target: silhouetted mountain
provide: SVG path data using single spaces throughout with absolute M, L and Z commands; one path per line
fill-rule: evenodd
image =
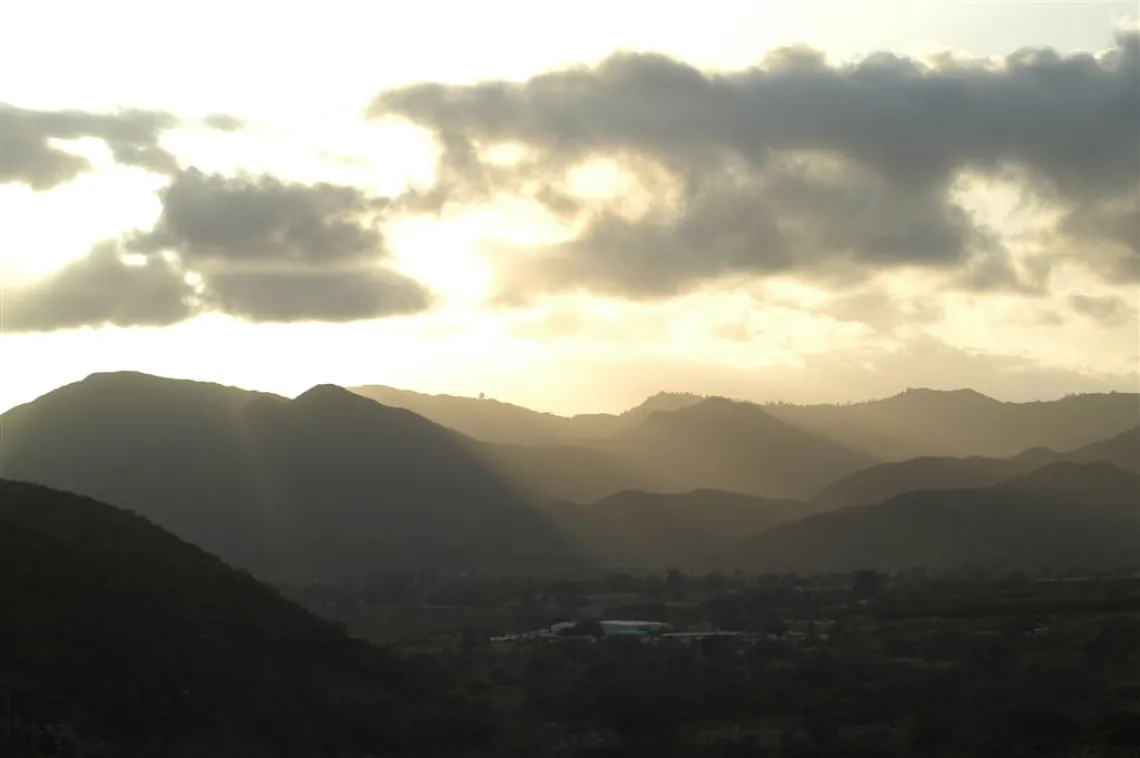
M 820 436 L 883 460 L 902 460 L 926 456 L 968 456 L 1009 457 L 1029 448 L 1044 447 L 1059 450 L 1070 450 L 1122 432 L 1140 424 L 1140 393 L 1081 394 L 1054 401 L 1022 403 L 1000 402 L 971 390 L 947 391 L 915 389 L 890 398 L 849 405 L 768 405 L 764 408 L 778 418 Z
M 612 431 L 619 431 L 622 427 L 626 428 L 644 420 L 658 412 L 678 411 L 695 405 L 710 398 L 690 393 L 678 393 L 660 392 L 649 397 L 642 403 L 622 413 L 617 417 L 622 422 Z
M 488 470 L 473 451 L 475 443 L 406 410 L 390 408 L 334 386 L 317 386 L 293 400 L 213 385 L 131 374 L 96 375 L 0 415 L 4 437 L 0 468 L 3 475 L 72 490 L 138 511 L 174 533 L 266 578 L 313 578 L 419 566 L 460 569 L 534 567 L 574 560 L 557 534 L 536 517 L 527 499 Z
M 433 395 L 378 385 L 368 385 L 349 388 L 353 392 L 388 406 L 403 408 L 412 411 L 441 425 L 478 439 L 493 442 L 525 444 L 556 444 L 567 440 L 566 428 L 569 419 L 552 414 L 539 412 L 496 400 L 447 395 Z
M 735 568 L 722 563 L 730 548 L 738 543 L 741 535 L 754 533 L 803 516 L 804 504 L 798 501 L 774 500 L 715 490 L 698 490 L 682 493 L 665 494 L 626 490 L 587 505 L 560 503 L 549 509 L 553 522 L 599 565 L 616 566 L 636 566 L 659 569 L 674 567 L 695 571 Z
M 926 457 L 878 465 L 856 472 L 829 485 L 809 502 L 815 511 L 878 503 L 908 491 L 931 489 L 967 489 L 992 485 L 1023 474 L 1051 463 L 1066 461 L 1081 463 L 1106 462 L 1140 473 L 1140 426 L 1124 433 L 1066 453 L 1059 453 L 1046 448 L 1032 448 L 1010 458 L 989 458 L 978 456 L 966 458 L 942 457 Z
M 368 385 L 348 388 L 353 392 L 390 406 L 408 409 L 441 425 L 483 441 L 517 445 L 562 445 L 581 440 L 606 436 L 637 423 L 658 410 L 675 410 L 700 400 L 700 396 L 677 393 L 658 393 L 639 405 L 621 414 L 581 414 L 569 417 L 536 411 L 491 399 L 444 395 L 433 395 L 378 385 Z
M 846 508 L 778 526 L 749 539 L 735 555 L 741 565 L 764 571 L 826 572 L 865 569 L 896 571 L 917 567 L 941 569 L 973 564 L 1003 570 L 1036 570 L 1044 566 L 1121 567 L 1140 565 L 1140 476 L 1107 463 L 1081 464 L 1067 462 L 1052 464 L 993 486 L 964 490 L 929 490 L 909 492 L 880 504 Z
M 262 584 L 134 514 L 90 499 L 30 484 L 0 479 L 0 724 L 0 755 L 213 756 L 422 755 L 479 742 L 478 722 L 469 709 L 446 695 L 431 673 L 344 634 Z M 35 731 L 49 728 L 62 744 L 58 751 L 27 751 Z
M 854 473 L 842 478 L 825 488 L 810 501 L 813 511 L 832 510 L 849 506 L 875 504 L 910 491 L 936 489 L 969 489 L 993 485 L 1051 462 L 1061 461 L 1061 454 L 1042 448 L 1037 448 L 1027 454 L 1010 458 L 989 458 L 978 456 L 966 458 L 942 457 L 926 457 L 877 465 Z
M 1140 424 L 1140 393 L 1078 394 L 1058 400 L 1023 403 L 1000 402 L 972 390 L 949 391 L 913 389 L 888 398 L 847 405 L 810 405 L 768 404 L 761 406 L 772 415 L 806 431 L 881 460 L 904 460 L 917 457 L 1008 457 L 1035 446 L 1066 451 L 1120 433 Z M 660 393 L 622 414 L 582 414 L 568 418 L 492 400 L 420 393 L 374 385 L 351 389 L 387 405 L 403 407 L 477 439 L 510 444 L 539 445 L 573 444 L 618 433 L 660 411 L 680 410 L 703 401 L 701 396 L 684 393 Z
M 825 483 L 875 463 L 873 459 L 811 434 L 774 417 L 757 405 L 711 397 L 678 410 L 654 412 L 635 426 L 590 445 L 613 454 L 641 476 L 653 482 L 652 490 L 682 492 L 697 489 L 718 489 L 776 498 L 801 498 L 816 492 Z
M 1140 473 L 1140 425 L 1111 438 L 1095 442 L 1066 454 L 1065 459 L 1081 463 L 1101 461 L 1108 462 L 1125 469 Z

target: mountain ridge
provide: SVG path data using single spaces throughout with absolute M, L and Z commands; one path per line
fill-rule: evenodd
M 485 466 L 462 436 L 404 409 L 389 408 L 334 386 L 316 387 L 293 400 L 214 385 L 183 385 L 176 380 L 131 378 L 117 383 L 104 377 L 68 386 L 0 416 L 4 434 L 3 467 L 5 475 L 77 492 L 141 512 L 169 530 L 262 576 L 344 574 L 415 565 L 506 567 L 515 557 L 524 563 L 571 560 L 558 537 L 537 521 L 529 501 Z
M 1049 464 L 1067 461 L 1089 463 L 1105 461 L 1140 474 L 1140 425 L 1120 434 L 1063 453 L 1047 448 L 1031 448 L 1008 458 L 973 456 L 963 458 L 926 456 L 898 462 L 887 462 L 861 470 L 832 482 L 809 500 L 814 509 L 829 509 L 877 503 L 908 491 L 923 489 L 966 489 L 983 486 L 990 486 Z
M 806 517 L 799 521 L 777 526 L 746 539 L 733 553 L 735 561 L 754 570 L 803 572 L 807 573 L 858 570 L 903 571 L 918 567 L 936 570 L 972 565 L 1001 570 L 1036 570 L 1051 564 L 1114 568 L 1140 566 L 1140 475 L 1105 462 L 1091 463 L 1060 462 L 1048 465 L 991 486 L 960 490 L 920 490 L 906 492 L 881 503 L 853 506 Z

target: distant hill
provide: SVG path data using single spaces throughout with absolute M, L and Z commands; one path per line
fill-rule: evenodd
M 1116 436 L 1095 442 L 1073 451 L 1065 455 L 1065 459 L 1077 462 L 1093 462 L 1102 461 L 1111 463 L 1119 467 L 1140 473 L 1140 424 Z
M 730 547 L 738 543 L 742 534 L 751 534 L 803 516 L 804 503 L 788 500 L 772 500 L 716 490 L 698 490 L 682 493 L 664 494 L 630 490 L 616 493 L 597 502 L 584 505 L 563 503 L 552 506 L 549 510 L 551 520 L 599 565 L 661 569 L 673 567 L 689 571 L 729 570 L 733 568 L 722 563 Z
M 799 499 L 811 495 L 826 483 L 875 463 L 872 458 L 802 430 L 775 417 L 758 405 L 710 398 L 674 411 L 658 411 L 626 430 L 588 444 L 613 455 L 654 484 L 652 490 L 682 492 L 697 489 L 718 489 L 767 497 Z
M 929 490 L 908 492 L 880 504 L 846 508 L 775 527 L 748 539 L 733 556 L 742 566 L 763 571 L 825 572 L 870 569 L 897 571 L 919 566 L 935 570 L 971 564 L 994 568 L 1035 570 L 1045 566 L 1123 567 L 1140 565 L 1140 476 L 1107 463 L 1081 464 L 1067 462 L 1051 464 L 993 486 L 962 490 Z
M 798 428 L 878 460 L 898 461 L 921 457 L 1010 457 L 1031 448 L 1071 450 L 1140 426 L 1140 393 L 1081 394 L 1052 401 L 1020 403 L 1001 402 L 972 390 L 951 391 L 912 389 L 888 398 L 846 405 L 763 404 L 765 412 Z M 565 418 L 487 399 L 425 394 L 373 385 L 351 389 L 387 405 L 407 408 L 442 425 L 481 440 L 518 445 L 574 445 L 621 433 L 660 411 L 677 411 L 709 399 L 686 393 L 660 393 L 622 414 L 585 414 Z
M 638 406 L 620 414 L 582 414 L 569 417 L 535 411 L 519 406 L 487 398 L 477 398 L 449 395 L 433 395 L 379 385 L 367 385 L 348 388 L 353 392 L 390 406 L 410 410 L 441 425 L 483 441 L 516 445 L 562 445 L 585 439 L 606 436 L 640 421 L 657 410 L 675 410 L 700 400 L 700 396 L 677 393 L 658 393 Z
M 554 444 L 568 440 L 567 429 L 570 419 L 552 414 L 539 412 L 501 401 L 449 395 L 433 395 L 379 385 L 369 385 L 349 388 L 353 392 L 388 406 L 407 409 L 444 426 L 481 440 L 496 442 L 526 444 Z
M 1059 453 L 1046 448 L 1034 448 L 1009 458 L 989 458 L 978 456 L 966 458 L 942 457 L 926 457 L 877 465 L 854 473 L 829 485 L 810 501 L 813 510 L 827 510 L 851 506 L 877 503 L 908 491 L 927 489 L 967 489 L 992 485 L 1028 472 L 1047 464 L 1065 461 L 1081 463 L 1107 462 L 1140 474 L 1140 426 L 1124 433 L 1066 453 Z
M 101 374 L 62 388 L 0 416 L 3 432 L 0 474 L 71 490 L 138 511 L 181 537 L 263 577 L 301 579 L 339 576 L 410 567 L 509 569 L 562 564 L 576 560 L 562 538 L 535 516 L 530 500 L 482 464 L 472 441 L 405 410 L 386 407 L 337 387 L 320 385 L 293 400 L 214 385 L 129 373 Z
M 966 456 L 1009 457 L 1029 448 L 1042 447 L 1058 450 L 1071 450 L 1126 431 L 1140 424 L 1140 393 L 1086 394 L 1050 401 L 1022 403 L 1004 403 L 971 390 L 945 391 L 914 389 L 886 399 L 848 405 L 764 405 L 770 414 L 809 432 L 883 460 L 902 460 L 927 456 Z
M 260 583 L 132 513 L 90 499 L 30 484 L 0 479 L 0 737 L 0 755 L 34 755 L 300 756 L 428 755 L 481 742 L 479 721 L 472 710 L 445 694 L 430 672 L 347 636 Z M 59 751 L 37 752 L 27 749 L 35 732 L 49 729 L 63 746 Z
M 976 456 L 966 458 L 946 457 L 923 457 L 904 461 L 881 464 L 853 473 L 830 484 L 809 502 L 814 510 L 832 510 L 850 506 L 875 504 L 910 491 L 937 489 L 970 489 L 992 485 L 1062 459 L 1060 454 L 1047 449 L 1039 448 L 1011 458 L 991 458 Z

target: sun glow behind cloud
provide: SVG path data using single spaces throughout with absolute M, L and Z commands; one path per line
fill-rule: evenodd
M 316 11 L 284 6 L 204 4 L 157 13 L 151 5 L 121 1 L 90 9 L 50 2 L 29 4 L 7 14 L 14 28 L 49 28 L 77 65 L 26 65 L 42 58 L 35 34 L 9 34 L 0 55 L 0 71 L 21 70 L 22 77 L 5 79 L 0 96 L 27 107 L 108 109 L 119 105 L 165 108 L 193 118 L 223 110 L 248 121 L 250 129 L 229 134 L 187 127 L 164 135 L 162 144 L 185 164 L 207 172 L 268 174 L 304 184 L 320 181 L 361 187 L 380 197 L 431 184 L 438 147 L 411 126 L 396 122 L 366 123 L 359 117 L 369 97 L 379 90 L 414 81 L 460 82 L 494 78 L 517 80 L 569 63 L 590 63 L 618 49 L 663 51 L 702 67 L 724 69 L 749 65 L 773 47 L 805 40 L 839 61 L 884 48 L 904 54 L 951 48 L 975 55 L 1000 55 L 1027 44 L 1051 44 L 1063 51 L 1107 47 L 1106 16 L 1135 10 L 1127 3 L 1091 11 L 1088 4 L 1035 4 L 1033 24 L 1024 23 L 1025 4 L 857 3 L 703 4 L 700 15 L 684 4 L 587 2 L 551 24 L 532 4 L 426 2 L 397 9 L 331 0 Z M 0 363 L 22 367 L 5 378 L 0 406 L 93 370 L 133 366 L 171 375 L 198 376 L 290 392 L 320 381 L 385 382 L 441 391 L 527 391 L 532 403 L 549 406 L 559 399 L 520 385 L 547 370 L 559 375 L 624 356 L 684 358 L 739 367 L 800 364 L 813 355 L 883 344 L 921 330 L 960 345 L 1000 352 L 1018 344 L 1048 362 L 1114 372 L 1135 369 L 1135 357 L 1119 350 L 1134 322 L 1103 330 L 1090 320 L 1048 325 L 1053 302 L 1028 310 L 1020 298 L 928 295 L 929 279 L 915 271 L 884 275 L 846 299 L 777 277 L 764 284 L 729 280 L 671 303 L 620 303 L 562 295 L 527 313 L 486 306 L 501 256 L 567 239 L 575 232 L 558 214 L 531 202 L 500 197 L 486 206 L 408 217 L 385 229 L 399 269 L 422 280 L 443 298 L 439 313 L 352 325 L 243 325 L 227 317 L 206 316 L 168 329 L 89 329 L 46 335 L 3 335 Z M 167 179 L 110 163 L 102 142 L 82 141 L 67 145 L 91 159 L 100 170 L 38 195 L 16 185 L 0 186 L 0 284 L 45 273 L 85 254 L 94 242 L 151 225 L 161 210 L 154 193 Z M 964 177 L 958 196 L 987 226 L 1004 230 L 1015 267 L 1033 264 L 1036 235 L 1051 222 L 1015 180 L 968 184 Z M 620 213 L 636 217 L 654 200 L 680 191 L 664 177 L 645 173 L 637 183 L 615 158 L 591 158 L 575 167 L 558 187 L 589 205 L 621 200 Z M 1054 275 L 1061 296 L 1118 295 L 1135 306 L 1135 291 L 1108 292 L 1081 271 L 1063 269 Z M 907 322 L 925 305 L 944 314 L 938 323 Z M 505 163 L 528 156 L 509 146 L 494 148 Z M 55 23 L 65 7 L 71 23 Z M 130 17 L 131 26 L 107 22 Z

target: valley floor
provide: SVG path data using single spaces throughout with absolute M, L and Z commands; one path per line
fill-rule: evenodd
M 434 659 L 459 691 L 494 707 L 499 733 L 495 755 L 625 756 L 1090 756 L 1130 758 L 1140 755 L 1140 577 L 1129 573 L 1087 575 L 1073 568 L 1066 572 L 996 577 L 968 572 L 938 576 L 859 574 L 797 578 L 619 574 L 542 583 L 519 579 L 434 581 L 392 577 L 359 588 L 310 588 L 297 594 L 310 608 L 420 659 Z M 667 639 L 649 646 L 636 639 L 492 642 L 492 635 L 528 630 L 558 620 L 598 617 L 660 619 L 681 630 L 733 629 L 760 632 L 740 639 L 712 638 L 689 644 Z

